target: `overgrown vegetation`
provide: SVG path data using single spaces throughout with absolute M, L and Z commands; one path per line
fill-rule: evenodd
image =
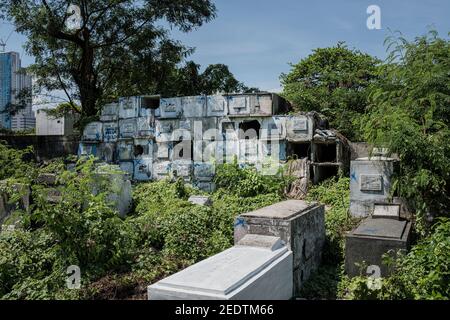
M 240 169 L 234 165 L 217 166 L 221 177 L 227 177 L 226 184 L 216 177 L 219 189 L 211 195 L 213 206 L 198 206 L 187 201 L 189 195 L 202 193 L 186 185 L 182 180 L 136 184 L 133 194 L 136 210 L 123 220 L 108 201 L 107 195 L 113 187 L 108 179 L 96 173 L 95 158 L 81 159 L 73 170 L 65 170 L 63 160 L 58 160 L 41 167 L 21 160 L 22 152 L 3 146 L 8 155 L 2 162 L 15 158 L 18 165 L 30 165 L 35 172 L 58 173 L 58 198 L 51 198 L 55 193 L 49 186 L 37 183 L 36 179 L 28 179 L 32 186 L 34 203 L 30 213 L 21 212 L 24 228 L 0 233 L 0 296 L 4 299 L 89 299 L 145 298 L 147 285 L 198 261 L 232 246 L 234 221 L 238 214 L 271 204 L 282 200 L 283 179 L 275 177 L 263 177 L 252 169 Z M 66 268 L 71 265 L 78 265 L 82 272 L 82 290 L 66 290 Z M 253 185 L 254 181 L 264 181 L 271 186 L 265 189 L 258 188 L 242 196 L 237 189 L 228 189 L 229 185 Z M 6 172 L 14 176 L 21 177 L 20 172 Z M 94 186 L 97 192 L 92 192 Z
M 397 153 L 400 159 L 400 171 L 393 185 L 393 191 L 410 201 L 416 212 L 416 229 L 424 236 L 429 229 L 431 220 L 437 216 L 448 216 L 450 209 L 450 135 L 450 39 L 439 38 L 435 32 L 431 32 L 427 35 L 410 42 L 402 38 L 387 38 L 391 51 L 388 61 L 379 69 L 380 79 L 372 88 L 370 109 L 365 117 L 363 128 L 367 141 L 379 146 L 386 147 L 393 153 Z
M 339 178 L 331 178 L 318 185 L 311 188 L 308 193 L 307 200 L 320 202 L 326 205 L 326 212 L 325 221 L 327 241 L 325 254 L 324 258 L 325 262 L 342 262 L 344 255 L 344 245 L 343 236 L 345 232 L 351 230 L 357 221 L 349 215 L 349 205 L 350 201 L 349 192 L 350 179 L 346 177 L 341 177 Z
M 351 116 L 355 121 L 344 123 L 343 131 L 351 131 L 348 137 L 364 137 L 366 141 L 376 146 L 388 148 L 390 152 L 398 155 L 400 168 L 394 178 L 392 193 L 404 198 L 415 213 L 414 226 L 419 237 L 418 242 L 408 254 L 397 256 L 392 254 L 386 256 L 387 261 L 396 266 L 394 274 L 383 280 L 382 290 L 372 290 L 368 288 L 366 275 L 349 279 L 343 273 L 342 260 L 338 258 L 342 251 L 342 231 L 350 226 L 346 206 L 340 206 L 339 201 L 345 197 L 334 189 L 341 183 L 330 181 L 314 188 L 309 192 L 309 197 L 330 205 L 327 215 L 327 226 L 328 248 L 332 245 L 334 256 L 329 257 L 329 248 L 325 251 L 325 264 L 304 288 L 304 295 L 311 298 L 382 299 L 449 299 L 449 250 L 450 174 L 449 115 L 450 91 L 450 50 L 448 38 L 440 38 L 435 31 L 410 41 L 396 35 L 386 40 L 390 54 L 385 62 L 367 68 L 371 75 L 362 79 L 364 84 L 356 94 L 357 100 L 346 100 L 341 98 L 351 97 L 353 88 L 345 85 L 363 73 L 353 73 L 355 67 L 361 66 L 356 60 L 371 61 L 356 51 L 350 54 L 347 49 L 341 47 L 320 49 L 293 67 L 291 73 L 282 77 L 285 86 L 284 93 L 288 98 L 292 97 L 308 110 L 312 109 L 327 114 L 336 127 L 341 115 L 337 118 L 335 112 L 346 114 L 348 109 L 366 103 L 368 108 L 353 109 L 359 113 Z M 341 67 L 333 68 L 338 60 Z M 320 99 L 315 96 L 322 91 Z M 361 101 L 354 106 L 351 102 Z M 346 71 L 348 64 L 353 66 Z
M 225 190 L 233 194 L 243 197 L 252 197 L 260 194 L 275 193 L 283 193 L 283 187 L 286 186 L 289 180 L 282 173 L 281 167 L 277 175 L 262 175 L 253 167 L 247 167 L 241 168 L 235 157 L 232 162 L 223 164 L 217 167 L 215 174 L 215 181 L 218 188 Z
M 22 229 L 0 233 L 0 297 L 7 299 L 71 299 L 142 298 L 147 285 L 226 248 L 233 244 L 233 224 L 237 215 L 282 200 L 285 187 L 290 180 L 283 175 L 263 176 L 253 168 L 241 168 L 237 161 L 216 167 L 215 182 L 218 188 L 211 196 L 214 205 L 203 207 L 191 204 L 187 198 L 198 191 L 184 184 L 182 180 L 137 184 L 134 190 L 134 212 L 124 219 L 120 218 L 106 196 L 114 186 L 96 174 L 94 159 L 80 160 L 72 171 L 66 170 L 64 162 L 60 160 L 41 166 L 33 162 L 33 149 L 14 150 L 0 142 L 0 180 L 7 180 L 1 190 L 9 194 L 12 204 L 20 199 L 12 187 L 17 183 L 31 185 L 33 201 L 29 211 L 15 210 L 15 218 L 20 217 Z M 305 285 L 301 294 L 305 298 L 384 299 L 449 299 L 450 233 L 450 165 L 449 125 L 450 81 L 450 43 L 433 32 L 410 42 L 402 38 L 390 39 L 391 55 L 385 63 L 340 45 L 333 48 L 320 49 L 294 67 L 289 75 L 283 76 L 284 94 L 304 110 L 318 110 L 330 118 L 332 126 L 339 128 L 349 137 L 358 138 L 363 136 L 374 145 L 387 148 L 400 157 L 400 170 L 394 178 L 393 192 L 407 200 L 415 213 L 414 225 L 419 237 L 409 253 L 395 256 L 389 254 L 384 258 L 395 268 L 392 275 L 382 280 L 382 288 L 373 290 L 368 287 L 366 275 L 349 279 L 343 273 L 344 233 L 354 227 L 357 222 L 349 216 L 349 178 L 337 177 L 310 188 L 307 199 L 326 204 L 326 240 L 322 266 Z M 67 290 L 65 286 L 66 268 L 74 263 L 82 268 L 82 291 Z M 41 172 L 58 173 L 58 186 L 52 188 L 35 180 Z
M 0 180 L 8 179 L 12 179 L 19 180 L 23 182 L 30 182 L 36 175 L 36 170 L 33 164 L 34 158 L 33 151 L 31 147 L 21 150 L 16 150 L 9 147 L 7 145 L 4 141 L 0 141 Z
M 377 80 L 377 66 L 380 62 L 378 59 L 354 49 L 350 49 L 340 41 L 335 47 L 314 49 L 312 54 L 303 59 L 299 63 L 291 65 L 292 69 L 289 73 L 281 75 L 281 82 L 283 86 L 283 96 L 293 103 L 296 110 L 301 111 L 317 111 L 326 116 L 330 122 L 331 127 L 339 130 L 348 138 L 354 141 L 362 138 L 359 128 L 359 121 L 366 110 L 369 88 L 372 83 Z
M 319 269 L 305 284 L 300 296 L 311 299 L 450 299 L 450 219 L 440 217 L 433 227 L 429 236 L 424 237 L 406 254 L 399 252 L 389 252 L 383 258 L 386 263 L 392 266 L 394 270 L 391 276 L 383 279 L 381 289 L 372 289 L 368 287 L 368 278 L 364 273 L 357 277 L 350 278 L 344 274 L 344 234 L 355 226 L 359 221 L 349 216 L 349 178 L 333 178 L 311 188 L 307 199 L 323 202 L 326 206 L 326 241 L 323 258 L 323 264 Z

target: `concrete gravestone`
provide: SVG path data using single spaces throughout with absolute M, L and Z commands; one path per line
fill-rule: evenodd
M 361 158 L 351 161 L 350 176 L 350 212 L 353 217 L 365 217 L 370 215 L 373 211 L 375 203 L 388 203 L 391 186 L 391 179 L 396 167 L 396 162 L 394 158 L 380 157 L 373 157 L 369 158 Z
M 18 183 L 14 183 L 10 184 L 7 180 L 2 180 L 0 183 L 0 231 L 4 229 L 14 229 L 16 225 L 20 225 L 21 223 L 20 214 L 16 216 L 16 212 L 30 212 L 30 204 L 31 190 L 29 186 L 25 184 Z M 21 195 L 17 201 L 11 202 L 11 193 Z M 3 226 L 1 225 L 6 224 Z
M 390 218 L 365 218 L 355 230 L 346 235 L 345 256 L 345 268 L 348 275 L 353 276 L 360 275 L 361 271 L 364 273 L 357 264 L 365 264 L 366 266 L 375 265 L 380 267 L 382 277 L 387 276 L 391 271 L 383 261 L 382 256 L 389 251 L 408 250 L 411 227 L 411 223 L 407 221 L 403 221 Z
M 202 206 L 210 206 L 212 205 L 212 201 L 211 198 L 207 196 L 193 195 L 194 196 L 190 196 L 188 200 L 190 203 Z
M 96 168 L 96 173 L 98 176 L 100 178 L 106 179 L 111 190 L 107 197 L 107 201 L 111 204 L 114 209 L 116 209 L 121 217 L 125 217 L 129 212 L 131 208 L 132 204 L 132 189 L 131 182 L 125 173 L 121 171 L 119 166 L 109 165 L 101 165 Z M 93 189 L 94 194 L 98 193 L 101 185 L 96 185 Z M 100 179 L 96 183 L 100 183 Z
M 235 243 L 238 243 L 242 236 L 246 234 L 256 234 L 280 237 L 285 242 L 287 246 L 293 253 L 294 290 L 293 295 L 298 295 L 302 285 L 319 266 L 321 261 L 322 248 L 325 241 L 324 206 L 316 203 L 310 203 L 300 200 L 288 200 L 247 213 L 243 214 L 237 218 L 235 225 Z
M 184 299 L 188 300 L 209 299 L 235 300 L 254 299 L 269 299 L 274 300 L 291 298 L 292 292 L 292 254 L 280 239 L 276 237 L 250 235 L 245 237 L 237 245 L 187 268 L 148 287 L 148 296 L 150 300 L 173 299 Z
M 396 204 L 375 204 L 374 207 L 374 211 L 372 215 L 372 217 L 390 218 L 399 219 L 400 215 L 400 205 Z

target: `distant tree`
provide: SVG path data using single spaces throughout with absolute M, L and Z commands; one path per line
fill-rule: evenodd
M 212 64 L 214 65 L 209 65 L 201 75 L 202 81 L 202 92 L 205 94 L 211 94 L 219 92 L 228 93 L 238 92 L 242 92 L 245 86 L 237 80 L 226 65 L 222 64 Z
M 203 73 L 199 73 L 200 65 L 192 61 L 188 61 L 182 66 L 173 71 L 171 77 L 166 81 L 166 86 L 157 93 L 167 96 L 185 96 L 205 94 L 226 93 L 243 93 L 258 92 L 259 88 L 248 88 L 243 83 L 239 82 L 229 70 L 228 66 L 221 64 L 214 64 L 207 66 Z
M 355 50 L 350 50 L 344 43 L 340 42 L 334 47 L 315 49 L 312 54 L 305 58 L 295 65 L 291 65 L 292 69 L 289 73 L 280 75 L 283 88 L 282 95 L 293 103 L 294 107 L 298 110 L 307 111 L 315 110 L 328 117 L 331 126 L 339 130 L 350 139 L 359 139 L 360 135 L 358 131 L 359 126 L 358 119 L 366 110 L 368 92 L 367 88 L 377 79 L 377 65 L 380 61 L 373 57 Z
M 160 26 L 159 21 L 164 18 L 169 24 L 187 32 L 212 19 L 215 15 L 215 6 L 208 0 L 42 0 L 24 0 L 20 1 L 0 0 L 0 11 L 1 17 L 13 22 L 18 32 L 27 36 L 26 51 L 36 59 L 30 69 L 38 76 L 38 85 L 48 90 L 63 89 L 72 105 L 75 99 L 81 102 L 81 117 L 91 117 L 96 115 L 100 106 L 104 101 L 120 95 L 136 92 L 153 87 L 156 92 L 177 64 L 191 51 L 178 42 L 169 39 L 167 30 Z M 65 24 L 68 18 L 74 17 L 66 12 L 71 4 L 78 6 L 80 10 L 81 24 L 77 30 L 68 30 Z
M 64 102 L 59 104 L 54 108 L 46 109 L 42 109 L 49 117 L 54 118 L 59 118 L 64 116 L 65 115 L 69 114 L 80 113 L 81 109 L 82 108 L 78 105 L 73 105 L 69 102 Z
M 168 85 L 173 87 L 177 90 L 174 95 L 184 96 L 188 96 L 197 95 L 202 93 L 202 78 L 199 72 L 200 67 L 201 66 L 192 61 L 188 61 L 185 65 L 177 70 L 176 75 L 176 82 Z
M 242 92 L 245 93 L 257 93 L 262 91 L 259 88 L 255 87 L 248 87 L 244 85 L 242 88 Z

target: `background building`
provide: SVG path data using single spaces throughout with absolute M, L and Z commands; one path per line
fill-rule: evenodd
M 30 129 L 35 127 L 35 118 L 33 110 L 32 112 L 31 96 L 25 99 L 20 99 L 19 95 L 24 93 L 28 89 L 31 94 L 32 82 L 31 77 L 23 72 L 21 65 L 20 55 L 16 52 L 0 52 L 0 127 L 15 130 L 23 130 Z M 14 106 L 17 105 L 25 105 L 13 115 L 8 106 Z
M 75 134 L 74 125 L 77 120 L 78 120 L 78 116 L 73 114 L 67 114 L 61 117 L 53 117 L 47 114 L 46 109 L 38 109 L 36 112 L 36 135 L 42 135 L 46 136 L 53 135 L 59 136 L 70 135 Z

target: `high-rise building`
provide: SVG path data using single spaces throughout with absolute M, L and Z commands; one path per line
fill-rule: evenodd
M 17 52 L 0 52 L 0 127 L 15 130 L 23 130 L 33 128 L 35 127 L 35 116 L 32 110 L 31 96 L 28 96 L 25 100 L 23 97 L 26 92 L 31 93 L 32 83 L 31 77 L 23 72 L 20 57 Z M 15 106 L 20 106 L 16 112 L 12 112 Z

